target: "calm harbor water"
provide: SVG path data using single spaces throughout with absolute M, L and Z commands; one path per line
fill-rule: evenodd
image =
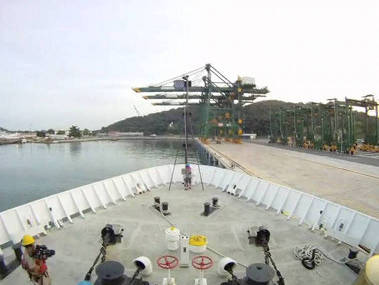
M 42 144 L 6 145 L 0 147 L 0 212 L 13 207 L 56 193 L 93 182 L 139 169 L 160 165 L 173 163 L 178 150 L 182 154 L 182 142 L 173 140 L 169 141 L 155 140 L 125 140 L 121 141 L 108 141 L 82 142 L 55 144 Z M 178 158 L 178 163 L 183 163 L 183 159 Z M 192 159 L 196 155 L 192 153 Z

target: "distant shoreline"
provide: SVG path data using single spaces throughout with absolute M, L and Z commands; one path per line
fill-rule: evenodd
M 178 136 L 157 136 L 153 137 L 147 136 L 131 136 L 129 137 L 105 137 L 87 138 L 77 139 L 59 140 L 51 142 L 49 143 L 66 143 L 77 142 L 98 141 L 109 141 L 130 140 L 179 140 L 184 139 L 184 137 Z M 40 142 L 43 143 L 47 143 L 45 142 Z
M 126 136 L 124 137 L 92 137 L 75 139 L 57 140 L 51 140 L 43 141 L 45 140 L 37 141 L 27 141 L 26 143 L 49 144 L 71 143 L 80 142 L 103 141 L 108 141 L 131 140 L 181 140 L 185 138 L 182 136 L 132 136 L 128 137 Z M 22 144 L 21 140 L 10 140 L 8 141 L 0 141 L 0 146 L 2 145 L 17 144 Z

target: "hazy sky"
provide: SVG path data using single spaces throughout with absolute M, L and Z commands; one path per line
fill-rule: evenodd
M 136 114 L 133 104 L 144 114 L 158 110 L 133 92 L 130 87 L 159 82 L 210 62 L 234 81 L 238 75 L 255 77 L 258 86 L 267 86 L 271 91 L 266 98 L 298 102 L 321 101 L 334 97 L 341 99 L 345 97 L 359 98 L 369 93 L 379 96 L 379 1 L 320 1 L 292 0 L 264 1 L 187 1 L 111 1 L 74 1 L 0 0 L 0 126 L 10 129 L 31 129 L 66 128 L 72 124 L 95 129 Z

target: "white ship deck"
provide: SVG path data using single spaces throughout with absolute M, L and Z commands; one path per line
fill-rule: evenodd
M 203 192 L 199 183 L 199 175 L 195 173 L 195 185 L 191 191 L 184 191 L 181 183 L 180 166 L 175 170 L 173 187 L 168 192 L 168 187 L 172 166 L 162 166 L 141 172 L 136 172 L 68 191 L 1 213 L 0 233 L 3 232 L 3 242 L 12 237 L 17 228 L 24 229 L 20 234 L 35 230 L 35 226 L 29 229 L 23 219 L 27 218 L 40 227 L 49 222 L 53 222 L 70 217 L 74 223 L 65 222 L 63 228 L 50 230 L 47 235 L 38 238 L 38 244 L 45 244 L 50 248 L 56 250 L 56 255 L 47 260 L 54 284 L 76 284 L 83 278 L 99 252 L 101 239 L 100 234 L 102 228 L 107 224 L 122 224 L 125 229 L 125 236 L 122 243 L 118 245 L 119 253 L 115 258 L 123 263 L 130 278 L 135 269 L 132 260 L 141 255 L 149 257 L 153 264 L 153 274 L 145 279 L 153 284 L 161 284 L 167 272 L 157 266 L 156 259 L 160 256 L 169 254 L 179 256 L 179 252 L 171 252 L 167 250 L 164 230 L 170 225 L 159 212 L 151 208 L 154 196 L 160 196 L 162 201 L 169 202 L 170 219 L 183 233 L 207 235 L 209 242 L 209 247 L 245 265 L 264 262 L 263 249 L 254 245 L 249 245 L 247 231 L 248 227 L 265 225 L 271 232 L 270 246 L 272 255 L 287 284 L 352 284 L 356 276 L 348 267 L 326 259 L 324 263 L 312 270 L 306 270 L 294 256 L 293 251 L 296 246 L 311 244 L 323 249 L 330 255 L 337 259 L 347 256 L 349 246 L 343 242 L 338 243 L 335 237 L 352 245 L 365 244 L 375 252 L 378 220 L 346 208 L 287 188 L 265 182 L 244 174 L 214 167 L 202 166 L 203 179 L 206 184 Z M 191 266 L 187 268 L 176 268 L 171 272 L 178 284 L 194 284 L 194 280 L 200 273 Z M 227 280 L 216 275 L 216 266 L 221 257 L 213 251 L 208 250 L 204 253 L 212 258 L 215 265 L 204 273 L 210 284 L 219 284 Z M 19 267 L 2 281 L 3 285 L 24 284 L 27 280 L 26 273 Z M 221 208 L 207 217 L 201 216 L 204 202 L 210 202 L 212 197 L 218 197 Z M 145 193 L 133 196 L 137 186 L 152 189 Z M 244 276 L 245 268 L 238 264 L 235 274 L 240 278 Z M 321 222 L 328 231 L 327 239 L 317 229 Z M 340 223 L 350 220 L 349 224 L 339 233 Z M 42 214 L 50 207 L 55 207 L 51 214 Z M 368 254 L 360 253 L 360 258 L 364 260 L 368 258 Z M 9 256 L 10 248 L 3 251 Z M 92 280 L 97 279 L 94 271 Z M 190 259 L 196 255 L 191 253 Z
M 63 230 L 57 230 L 39 239 L 38 243 L 46 244 L 48 247 L 56 250 L 56 255 L 48 260 L 48 265 L 55 284 L 75 284 L 83 278 L 98 253 L 100 246 L 100 232 L 106 223 L 117 223 L 125 226 L 125 238 L 120 246 L 119 259 L 126 267 L 128 276 L 131 276 L 135 268 L 132 262 L 134 258 L 143 255 L 152 259 L 154 272 L 147 280 L 159 285 L 167 274 L 163 269 L 158 268 L 155 261 L 159 256 L 169 254 L 178 256 L 178 252 L 167 251 L 164 232 L 169 225 L 156 210 L 151 208 L 154 196 L 159 195 L 162 201 L 169 201 L 169 209 L 172 214 L 169 218 L 182 232 L 207 235 L 209 242 L 209 247 L 246 265 L 265 261 L 262 249 L 248 243 L 247 229 L 251 226 L 266 225 L 271 232 L 270 246 L 273 257 L 287 284 L 351 284 L 356 276 L 347 266 L 328 261 L 312 270 L 307 270 L 301 265 L 300 261 L 295 259 L 292 252 L 295 246 L 302 246 L 308 242 L 321 247 L 337 257 L 346 256 L 347 248 L 310 231 L 304 226 L 298 226 L 296 221 L 286 221 L 285 217 L 256 206 L 252 203 L 246 203 L 226 193 L 221 193 L 213 187 L 208 187 L 203 192 L 200 186 L 196 186 L 192 191 L 182 191 L 182 185 L 176 184 L 169 193 L 167 186 L 132 198 L 116 206 L 87 215 L 85 219 L 76 219 L 74 224 L 67 224 Z M 171 271 L 178 284 L 193 284 L 199 273 L 192 267 L 185 269 L 178 267 Z M 209 256 L 214 260 L 215 266 L 204 273 L 210 284 L 219 284 L 226 280 L 216 275 L 216 264 L 222 257 L 208 250 L 205 254 Z M 219 203 L 223 207 L 207 217 L 199 216 L 203 209 L 203 202 L 209 201 L 215 196 L 219 197 Z M 26 282 L 26 272 L 19 268 L 0 283 L 5 285 L 22 284 Z M 238 265 L 236 272 L 239 277 L 244 276 L 245 268 Z M 190 258 L 196 255 L 191 253 Z

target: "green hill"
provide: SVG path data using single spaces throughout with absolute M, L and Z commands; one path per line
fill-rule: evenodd
M 144 132 L 145 135 L 155 134 L 159 135 L 170 134 L 182 134 L 183 130 L 183 108 L 178 108 L 167 111 L 156 113 L 141 117 L 134 117 L 125 119 L 112 124 L 106 127 L 102 128 L 102 131 L 139 132 Z M 255 103 L 245 107 L 245 133 L 256 133 L 259 135 L 268 135 L 269 131 L 269 111 L 271 107 L 273 112 L 278 110 L 282 107 L 289 107 L 295 104 L 274 100 L 268 100 Z M 194 134 L 198 134 L 201 122 L 199 108 L 198 106 L 190 106 L 189 109 L 192 115 L 191 116 Z M 168 126 L 172 123 L 171 127 Z
M 245 111 L 244 116 L 245 120 L 244 127 L 244 133 L 255 133 L 259 136 L 265 136 L 269 135 L 270 129 L 270 111 L 273 113 L 278 112 L 282 108 L 289 108 L 303 103 L 298 104 L 285 102 L 277 100 L 266 100 L 268 101 L 263 101 L 252 104 L 245 107 Z
M 145 135 L 155 134 L 159 135 L 174 134 L 183 134 L 183 108 L 160 112 L 141 117 L 134 117 L 123 120 L 102 128 L 102 131 L 140 132 L 144 132 Z M 274 113 L 279 111 L 281 107 L 287 109 L 294 107 L 296 105 L 301 106 L 307 105 L 303 103 L 292 103 L 276 100 L 269 100 L 265 101 L 261 101 L 244 107 L 244 133 L 255 133 L 259 136 L 265 136 L 269 135 L 270 129 L 270 112 Z M 201 119 L 200 116 L 199 106 L 190 106 L 189 110 L 193 114 L 191 115 L 194 133 L 195 135 L 199 133 Z M 363 113 L 357 113 L 356 120 L 356 130 L 357 138 L 364 138 L 365 114 Z M 373 126 L 374 120 L 371 120 L 369 124 Z
M 132 117 L 112 124 L 106 127 L 102 128 L 102 131 L 139 132 L 144 132 L 145 135 L 155 134 L 159 135 L 170 134 L 182 134 L 184 126 L 183 125 L 183 108 L 177 108 L 179 109 L 174 109 L 157 113 L 150 114 L 146 116 L 140 117 Z M 200 124 L 199 112 L 198 111 L 198 106 L 192 106 L 188 109 L 191 114 L 191 120 L 195 134 L 198 132 L 198 128 Z

